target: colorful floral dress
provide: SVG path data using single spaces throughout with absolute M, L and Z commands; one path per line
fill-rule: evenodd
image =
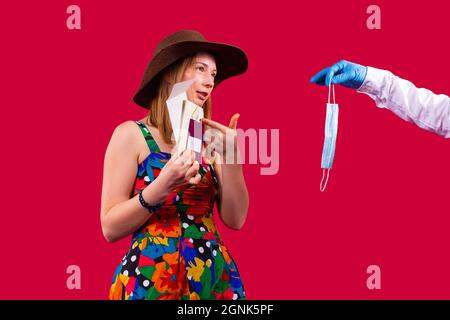
M 163 206 L 150 216 L 144 225 L 133 234 L 130 248 L 115 271 L 109 295 L 109 299 L 181 299 L 185 300 L 204 299 L 245 299 L 245 293 L 239 272 L 233 259 L 221 239 L 213 219 L 213 210 L 217 189 L 217 179 L 212 166 L 203 159 L 199 169 L 201 180 L 197 185 L 187 184 L 175 189 L 167 198 Z M 139 164 L 133 195 L 150 184 L 158 175 L 165 164 L 171 157 L 171 153 L 161 152 L 145 124 L 135 121 L 142 131 L 150 150 L 149 156 Z

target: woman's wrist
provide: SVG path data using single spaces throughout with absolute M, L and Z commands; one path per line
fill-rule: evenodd
M 145 208 L 151 213 L 153 214 L 154 213 L 164 205 L 164 201 L 158 202 L 160 203 L 152 204 L 148 203 L 144 198 L 142 194 L 144 190 L 142 189 L 138 191 L 138 199 L 140 203 L 141 206 Z
M 243 168 L 242 164 L 236 163 L 223 163 L 222 162 L 221 167 L 223 174 L 227 174 L 228 175 L 233 179 L 242 175 L 243 175 Z
M 149 186 L 148 186 L 143 190 L 142 195 L 145 201 L 151 205 L 156 205 L 162 202 L 166 199 L 170 192 L 166 186 L 165 182 L 161 179 L 156 178 Z
M 219 158 L 220 164 L 225 164 L 240 165 L 242 164 L 242 160 L 239 148 L 237 148 L 227 154 L 226 149 L 224 149 L 222 155 L 219 154 Z

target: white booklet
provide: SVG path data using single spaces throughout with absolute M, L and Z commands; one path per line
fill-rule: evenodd
M 201 119 L 205 116 L 202 108 L 188 100 L 186 91 L 191 87 L 195 80 L 188 80 L 174 84 L 173 88 L 168 100 L 166 102 L 175 139 L 175 149 L 178 154 L 188 148 L 192 149 L 196 154 L 196 160 L 201 164 L 201 155 L 203 136 Z

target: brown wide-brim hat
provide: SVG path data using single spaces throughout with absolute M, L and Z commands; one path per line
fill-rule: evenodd
M 216 61 L 217 70 L 217 74 L 215 78 L 215 87 L 224 80 L 233 76 L 242 74 L 247 70 L 248 64 L 248 60 L 244 51 L 238 47 L 222 43 L 208 42 L 203 35 L 196 31 L 190 30 L 182 30 L 174 33 L 166 37 L 159 43 L 154 52 L 151 60 L 145 72 L 140 86 L 132 100 L 138 105 L 148 109 L 151 100 L 156 93 L 160 80 L 160 76 L 163 70 L 178 60 L 185 57 L 198 52 L 208 52 L 213 55 Z

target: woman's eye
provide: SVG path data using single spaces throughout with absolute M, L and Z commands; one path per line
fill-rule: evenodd
M 197 69 L 203 72 L 204 71 L 204 67 L 202 66 L 197 66 Z
M 216 74 L 214 73 L 212 75 L 214 79 L 216 76 Z

